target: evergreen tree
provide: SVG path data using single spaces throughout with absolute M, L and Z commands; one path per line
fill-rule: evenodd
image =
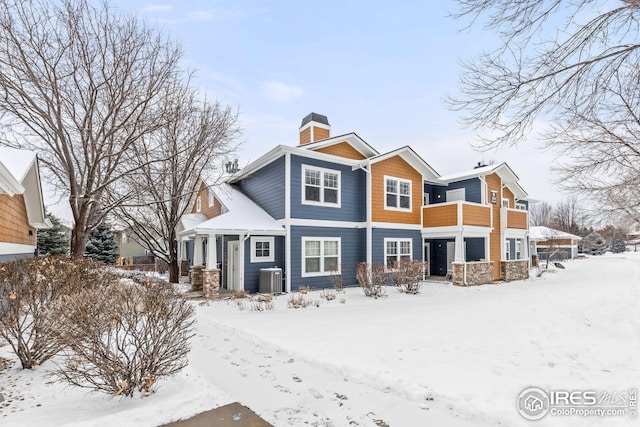
M 625 251 L 626 249 L 626 240 L 625 235 L 618 231 L 617 231 L 613 234 L 612 239 L 612 241 L 609 249 L 613 252 L 616 253 L 621 253 Z
M 37 246 L 39 255 L 67 255 L 69 252 L 69 235 L 59 218 L 51 214 L 47 213 L 46 218 L 51 222 L 52 227 L 48 229 L 42 229 L 37 232 Z
M 108 265 L 114 264 L 118 256 L 118 249 L 116 244 L 114 235 L 107 224 L 101 224 L 91 232 L 85 249 L 85 256 Z
M 588 253 L 594 255 L 599 255 L 603 254 L 606 249 L 606 243 L 603 237 L 599 234 L 595 232 L 592 232 L 584 238 L 584 249 L 585 253 Z

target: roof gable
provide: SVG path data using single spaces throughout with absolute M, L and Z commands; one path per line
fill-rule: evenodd
M 347 134 L 337 136 L 318 141 L 311 143 L 305 144 L 300 148 L 316 151 L 338 144 L 345 143 L 349 144 L 353 149 L 362 154 L 363 158 L 367 158 L 378 155 L 379 153 L 356 134 L 352 132 Z
M 423 175 L 426 180 L 437 180 L 440 175 L 409 146 L 405 146 L 398 149 L 382 154 L 373 157 L 367 160 L 372 164 L 374 164 L 396 156 L 400 157 L 412 167 Z

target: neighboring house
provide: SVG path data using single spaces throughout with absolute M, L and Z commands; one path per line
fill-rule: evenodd
M 134 237 L 130 228 L 126 228 L 122 229 L 114 229 L 113 232 L 116 244 L 118 248 L 118 257 L 126 259 L 141 256 L 146 256 L 151 255 L 151 252 L 139 243 Z
M 543 226 L 531 226 L 529 232 L 531 244 L 531 252 L 538 254 L 540 260 L 546 260 L 547 256 L 550 256 L 552 260 L 555 259 L 562 260 L 575 258 L 578 253 L 578 242 L 583 239 L 580 236 Z
M 283 269 L 284 291 L 297 290 L 300 286 L 329 287 L 331 272 L 342 268 L 345 284 L 356 284 L 355 273 L 358 263 L 381 264 L 392 270 L 403 259 L 428 260 L 426 275 L 451 276 L 455 284 L 477 284 L 528 277 L 528 208 L 527 195 L 518 183 L 518 178 L 507 164 L 480 167 L 464 173 L 442 177 L 408 146 L 381 154 L 354 133 L 331 137 L 327 117 L 313 113 L 303 119 L 300 129 L 300 145 L 296 147 L 280 145 L 232 175 L 225 185 L 212 189 L 203 185 L 195 197 L 192 213 L 185 216 L 178 230 L 182 263 L 220 268 L 223 288 L 257 292 L 260 269 L 278 267 Z
M 632 225 L 627 234 L 627 240 L 626 244 L 629 246 L 633 245 L 633 250 L 637 252 L 637 247 L 640 242 L 640 224 L 636 223 Z
M 0 262 L 34 256 L 36 252 L 37 242 L 37 229 L 48 227 L 45 218 L 42 191 L 37 157 L 35 152 L 4 147 L 0 147 Z

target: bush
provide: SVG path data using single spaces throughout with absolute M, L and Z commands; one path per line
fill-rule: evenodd
M 50 311 L 51 306 L 65 296 L 100 286 L 114 280 L 115 276 L 93 261 L 72 259 L 65 257 L 38 257 L 5 263 L 0 266 L 0 335 L 10 346 L 19 359 L 23 369 L 30 369 L 43 363 L 61 350 L 64 344 L 56 339 L 55 330 L 60 328 L 58 313 Z
M 137 392 L 149 393 L 159 379 L 175 374 L 188 364 L 189 340 L 193 335 L 194 309 L 188 302 L 177 295 L 169 284 L 163 285 L 151 282 L 139 283 L 118 281 L 99 289 L 88 289 L 58 300 L 53 310 L 60 318 L 60 326 L 56 331 L 56 340 L 66 344 L 65 354 L 66 360 L 55 372 L 59 380 L 77 386 L 115 395 L 132 396 Z
M 356 277 L 365 296 L 377 298 L 380 297 L 385 296 L 386 292 L 386 283 L 388 279 L 388 274 L 383 265 L 375 264 L 369 268 L 369 264 L 365 262 L 362 262 L 357 265 Z
M 306 298 L 304 294 L 302 293 L 298 293 L 296 294 L 292 294 L 289 298 L 287 302 L 288 307 L 291 308 L 305 308 L 310 305 L 312 305 L 312 301 Z
M 335 291 L 339 292 L 343 291 L 344 287 L 343 275 L 344 275 L 345 268 L 343 265 L 339 265 L 330 272 L 329 278 L 335 290 Z
M 391 280 L 400 292 L 411 294 L 417 294 L 420 292 L 422 284 L 422 280 L 425 267 L 425 263 L 417 260 L 401 260 L 396 270 L 391 275 Z

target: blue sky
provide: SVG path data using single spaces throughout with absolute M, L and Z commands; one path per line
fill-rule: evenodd
M 435 169 L 442 174 L 470 169 L 480 160 L 507 161 L 521 178 L 521 183 L 532 197 L 553 202 L 562 197 L 550 182 L 548 168 L 553 159 L 552 154 L 537 150 L 535 140 L 519 147 L 483 153 L 472 150 L 475 135 L 458 124 L 459 113 L 447 110 L 443 100 L 446 94 L 454 95 L 458 92 L 459 62 L 496 45 L 496 38 L 479 26 L 469 31 L 461 31 L 465 23 L 446 17 L 457 5 L 451 0 L 407 1 L 269 1 L 177 0 L 154 2 L 117 0 L 110 3 L 124 13 L 135 13 L 149 23 L 159 26 L 184 46 L 186 65 L 197 70 L 196 81 L 202 91 L 238 109 L 243 130 L 243 144 L 238 155 L 241 165 L 254 160 L 278 144 L 297 145 L 298 129 L 302 118 L 311 111 L 328 116 L 333 136 L 353 131 L 381 152 L 409 144 Z

